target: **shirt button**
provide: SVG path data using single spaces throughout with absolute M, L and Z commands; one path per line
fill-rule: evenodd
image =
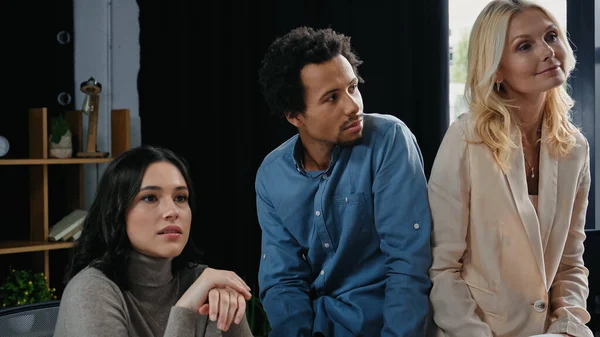
M 324 275 L 325 273 L 325 271 L 323 270 L 321 270 L 320 275 Z
M 317 217 L 320 216 L 321 212 L 317 210 L 315 213 L 315 214 Z
M 323 174 L 322 177 L 323 181 L 324 180 L 328 178 L 328 175 L 327 174 Z
M 545 311 L 546 309 L 546 304 L 545 302 L 541 300 L 538 300 L 534 302 L 534 308 L 536 312 L 540 312 L 540 313 Z
M 265 260 L 267 256 L 265 253 L 263 256 L 263 260 Z
M 324 243 L 324 248 L 328 249 L 330 246 L 330 244 L 328 243 Z
M 413 225 L 414 230 L 415 229 L 419 229 L 420 228 L 420 224 L 416 223 Z

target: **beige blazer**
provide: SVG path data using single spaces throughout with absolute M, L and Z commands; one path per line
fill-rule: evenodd
M 585 324 L 591 319 L 585 307 L 588 291 L 587 269 L 583 263 L 584 224 L 590 185 L 589 158 L 589 145 L 581 133 L 576 134 L 577 145 L 568 156 L 557 160 L 550 155 L 545 144 L 541 145 L 538 214 L 528 195 L 520 131 L 514 127 L 510 137 L 520 148 L 513 151 L 510 160 L 512 168 L 507 175 L 502 172 L 485 145 L 468 143 L 466 139 L 479 141 L 472 130 L 471 114 L 463 114 L 449 128 L 438 151 L 428 185 L 433 224 L 432 239 L 433 261 L 430 273 L 433 285 L 430 296 L 435 324 L 431 336 L 482 337 L 489 336 L 524 337 L 547 332 L 594 337 Z

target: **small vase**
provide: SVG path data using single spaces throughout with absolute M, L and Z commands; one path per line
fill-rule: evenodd
M 50 137 L 50 158 L 68 158 L 72 157 L 72 135 L 70 131 L 67 131 L 65 135 L 63 135 L 58 143 L 54 143 L 51 141 L 52 137 Z

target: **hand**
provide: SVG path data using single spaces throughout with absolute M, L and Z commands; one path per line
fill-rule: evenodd
M 207 302 L 209 291 L 215 288 L 226 288 L 228 287 L 240 294 L 247 300 L 251 299 L 250 289 L 242 279 L 238 275 L 233 272 L 229 271 L 206 268 L 193 284 L 189 287 L 176 304 L 176 306 L 185 307 L 199 312 L 200 307 Z
M 239 324 L 242 320 L 244 316 L 246 308 L 246 301 L 243 295 L 230 288 L 214 288 L 209 291 L 208 298 L 208 303 L 203 304 L 199 310 L 200 315 L 205 315 L 209 314 L 209 319 L 214 322 L 218 319 L 217 327 L 223 331 L 227 331 L 229 328 L 232 321 L 236 324 Z

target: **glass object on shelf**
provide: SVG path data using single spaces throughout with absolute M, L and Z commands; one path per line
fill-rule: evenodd
M 0 135 L 0 157 L 1 157 L 5 156 L 8 152 L 10 148 L 10 145 L 7 139 L 7 138 L 4 137 Z

